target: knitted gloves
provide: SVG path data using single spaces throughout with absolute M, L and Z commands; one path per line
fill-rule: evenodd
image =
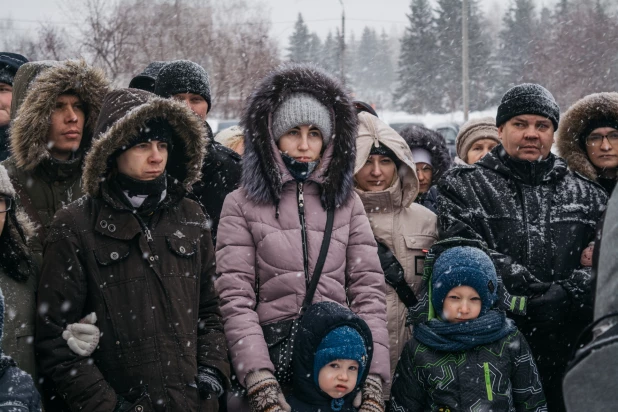
M 220 397 L 224 392 L 224 388 L 218 373 L 215 369 L 204 366 L 198 366 L 197 385 L 202 399 L 209 399 L 210 394 L 214 394 L 216 398 Z
M 359 408 L 359 412 L 385 412 L 385 405 L 383 400 L 382 383 L 380 376 L 375 374 L 369 374 L 361 390 L 354 399 L 353 404 L 354 407 Z
M 99 343 L 100 333 L 99 328 L 94 325 L 97 320 L 96 313 L 92 312 L 77 323 L 71 324 L 67 326 L 66 330 L 62 332 L 62 337 L 66 340 L 69 347 L 73 352 L 81 356 L 90 356 L 94 351 Z
M 291 408 L 286 401 L 279 384 L 272 373 L 266 369 L 249 373 L 246 377 L 245 381 L 251 412 L 290 412 Z

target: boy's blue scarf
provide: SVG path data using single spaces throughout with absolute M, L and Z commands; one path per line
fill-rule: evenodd
M 420 342 L 434 350 L 449 352 L 454 352 L 465 351 L 478 346 L 494 342 L 508 335 L 516 330 L 516 326 L 512 320 L 507 318 L 504 312 L 500 312 L 496 310 L 491 310 L 486 314 L 476 319 L 461 323 L 450 323 L 434 319 L 414 327 L 414 337 Z

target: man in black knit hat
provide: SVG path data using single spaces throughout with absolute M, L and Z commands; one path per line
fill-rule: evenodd
M 514 313 L 510 315 L 529 342 L 539 369 L 550 412 L 563 411 L 561 380 L 571 351 L 580 332 L 592 319 L 591 268 L 582 266 L 580 259 L 583 250 L 594 240 L 595 226 L 605 207 L 607 196 L 600 186 L 584 177 L 568 170 L 565 161 L 550 152 L 559 120 L 559 108 L 550 92 L 538 84 L 521 84 L 506 92 L 498 109 L 496 122 L 502 142 L 475 164 L 452 169 L 439 181 L 438 218 L 441 238 L 457 236 L 484 241 L 493 252 L 492 258 L 508 292 L 513 296 L 510 302 L 501 302 Z
M 196 63 L 185 60 L 170 61 L 161 68 L 157 76 L 154 93 L 162 97 L 172 98 L 186 104 L 203 122 L 207 130 L 208 138 L 208 153 L 202 168 L 202 179 L 193 186 L 193 197 L 203 205 L 212 222 L 212 230 L 213 242 L 216 242 L 216 236 L 219 219 L 225 197 L 239 186 L 241 174 L 241 157 L 237 153 L 215 141 L 212 131 L 206 120 L 208 113 L 211 108 L 211 93 L 209 77 L 205 69 Z
M 10 154 L 8 140 L 8 133 L 11 116 L 11 109 L 13 89 L 12 88 L 15 75 L 20 66 L 29 61 L 25 57 L 19 54 L 6 52 L 0 52 L 0 161 L 5 160 Z

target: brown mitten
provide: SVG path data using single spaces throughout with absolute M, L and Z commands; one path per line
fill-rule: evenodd
M 382 385 L 381 377 L 375 374 L 369 374 L 360 392 L 355 398 L 353 402 L 353 407 L 359 408 L 359 412 L 385 412 L 385 405 L 383 400 Z
M 248 397 L 252 412 L 290 412 L 291 408 L 286 401 L 279 384 L 273 374 L 267 370 L 260 370 L 248 374 L 245 379 Z

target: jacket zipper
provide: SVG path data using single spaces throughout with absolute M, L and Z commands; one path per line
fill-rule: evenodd
M 303 255 L 304 273 L 305 277 L 306 287 L 309 285 L 308 250 L 305 218 L 304 203 L 303 183 L 299 182 L 297 187 L 298 201 L 298 210 L 301 227 L 301 231 L 302 245 Z
M 487 398 L 489 401 L 493 401 L 493 396 L 492 387 L 491 383 L 489 366 L 488 362 L 484 362 L 483 366 L 484 370 L 485 386 L 486 386 Z

